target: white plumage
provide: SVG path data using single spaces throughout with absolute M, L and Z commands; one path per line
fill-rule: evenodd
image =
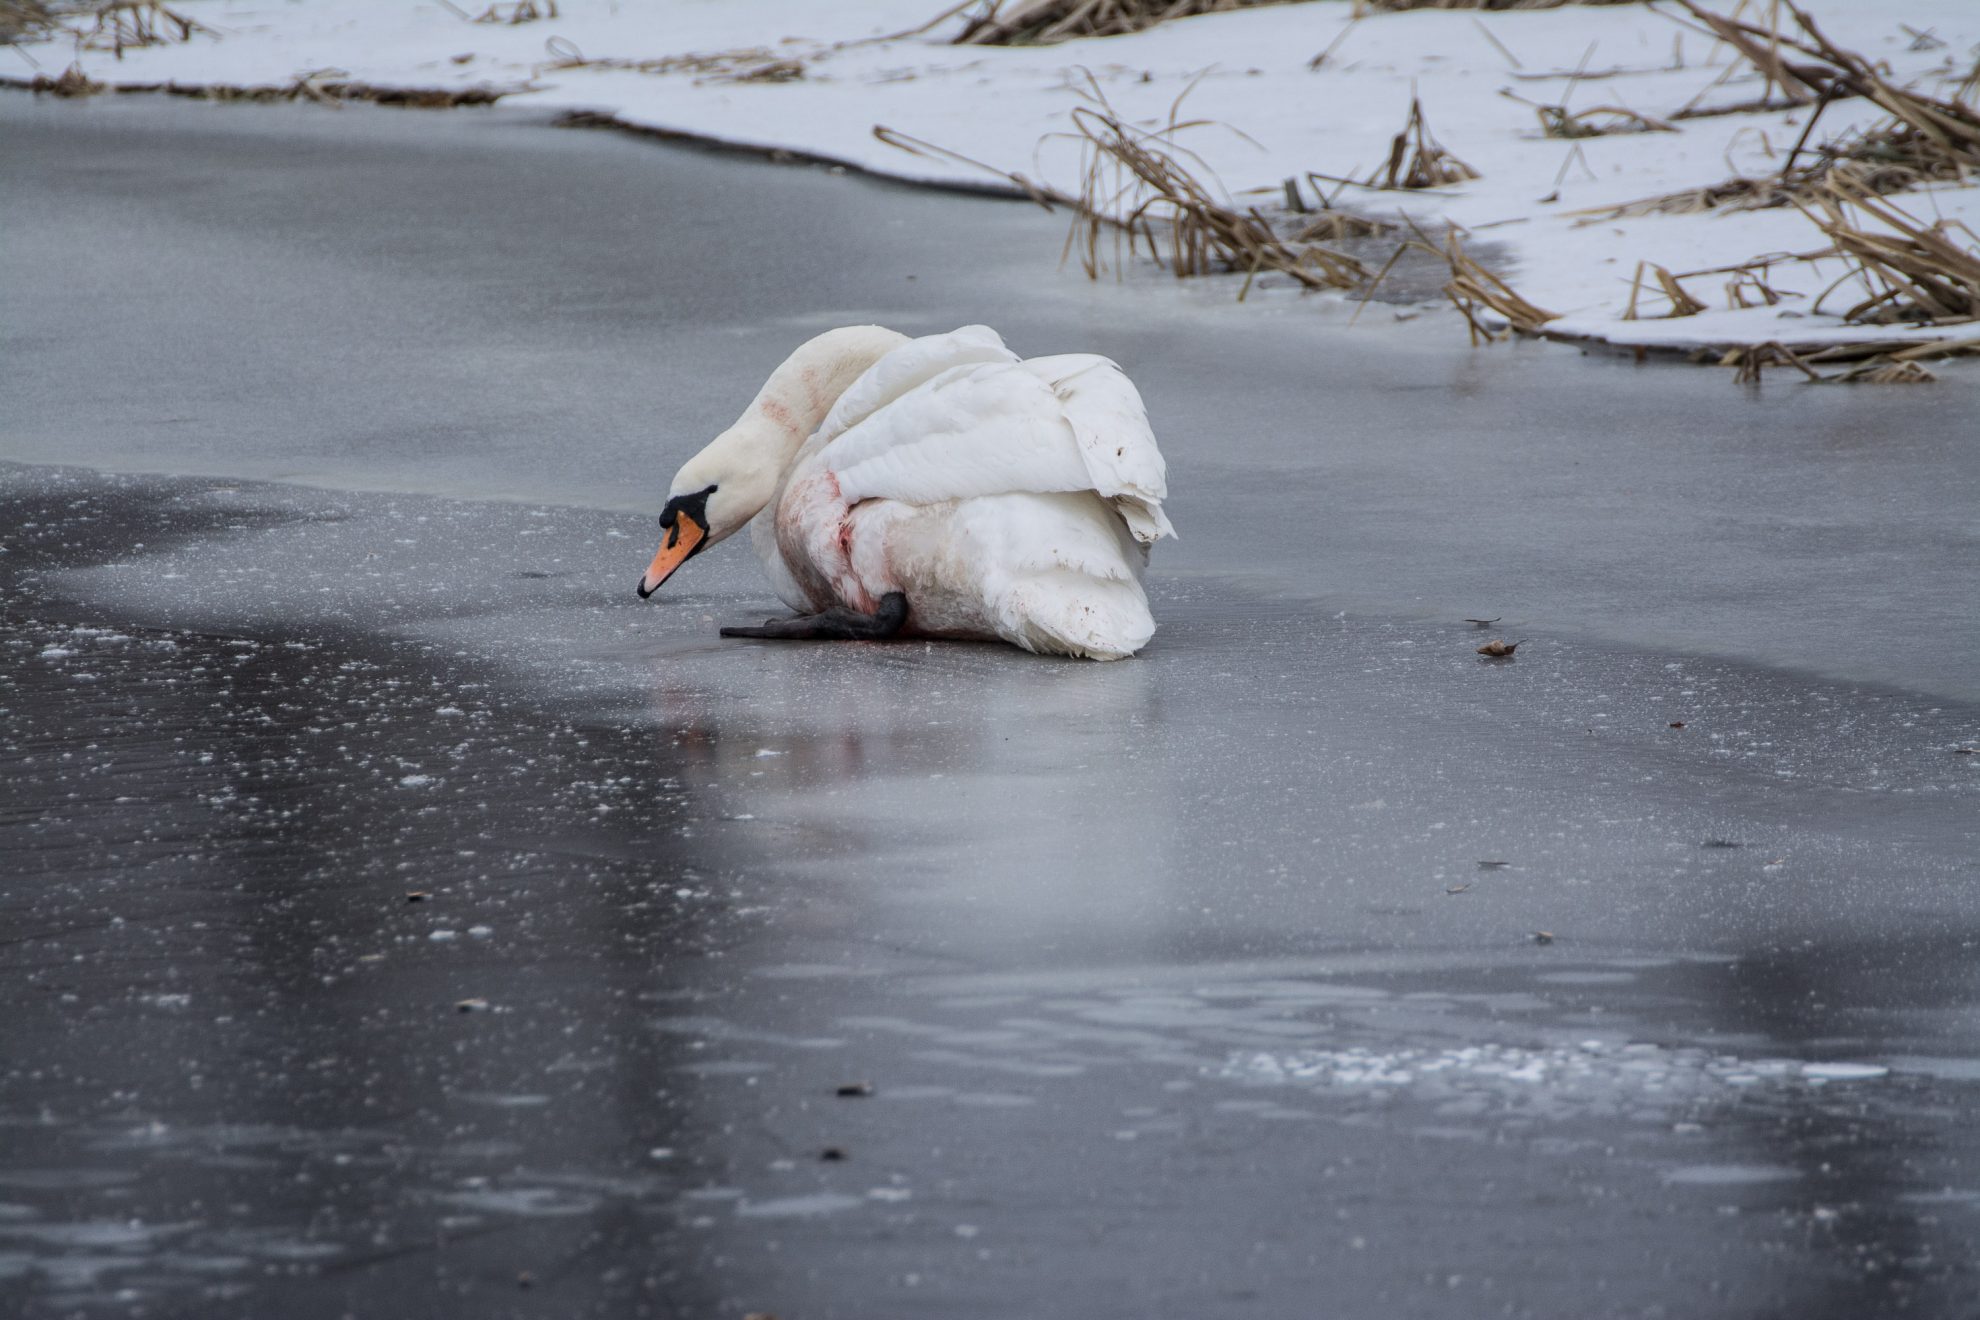
M 1035 652 L 1114 659 L 1137 652 L 1155 631 L 1140 579 L 1152 542 L 1173 532 L 1164 513 L 1165 467 L 1136 388 L 1112 360 L 1082 353 L 1022 361 L 986 326 L 969 326 L 913 341 L 873 326 L 833 331 L 804 345 L 779 369 L 737 425 L 685 466 L 673 485 L 676 500 L 709 489 L 709 542 L 736 530 L 722 524 L 748 504 L 753 541 L 779 598 L 805 615 L 841 607 L 870 615 L 891 592 L 904 594 L 909 611 L 904 631 L 916 635 L 1000 639 Z M 778 467 L 769 491 L 737 478 L 737 466 Z M 739 503 L 723 493 L 747 486 Z

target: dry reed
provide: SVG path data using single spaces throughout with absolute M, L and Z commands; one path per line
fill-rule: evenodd
M 1677 131 L 1673 124 L 1618 106 L 1599 106 L 1579 111 L 1569 111 L 1563 106 L 1541 106 L 1534 106 L 1545 137 L 1570 140 L 1622 134 Z
M 1144 30 L 1171 19 L 1293 2 L 1298 0 L 983 0 L 980 10 L 966 19 L 953 44 L 1020 45 L 1049 44 L 1079 38 L 1124 35 Z
M 545 0 L 541 5 L 532 0 L 510 0 L 509 3 L 492 4 L 479 15 L 472 18 L 472 22 L 480 24 L 518 25 L 545 19 L 554 19 L 560 16 L 556 0 Z
M 1867 296 L 1843 314 L 1850 323 L 1912 323 L 1942 325 L 1980 319 L 1980 239 L 1965 225 L 1941 221 L 1929 225 L 1876 194 L 1846 170 L 1836 170 L 1802 209 L 1833 243 L 1834 254 L 1848 263 L 1849 272 L 1830 289 L 1853 279 L 1863 285 Z M 1879 227 L 1866 227 L 1858 217 L 1867 215 Z
M 44 0 L 0 0 L 0 44 L 10 44 L 39 38 L 59 26 L 62 11 Z
M 1613 214 L 1639 214 L 1662 210 L 1681 213 L 1700 205 L 1779 206 L 1806 192 L 1817 191 L 1830 171 L 1842 163 L 1860 167 L 1859 180 L 1874 191 L 1887 194 L 1934 180 L 1959 180 L 1980 169 L 1980 113 L 1965 101 L 1974 91 L 1970 81 L 1947 99 L 1896 86 L 1868 58 L 1835 45 L 1793 0 L 1775 0 L 1775 22 L 1769 27 L 1705 10 L 1694 0 L 1675 1 L 1762 75 L 1766 86 L 1758 108 L 1781 108 L 1771 95 L 1777 86 L 1788 105 L 1815 105 L 1811 115 L 1778 175 L 1766 180 L 1734 180 L 1713 189 L 1688 191 L 1629 205 Z M 1865 98 L 1887 112 L 1888 118 L 1871 127 L 1819 145 L 1804 158 L 1803 152 L 1823 111 L 1835 100 Z M 1777 18 L 1782 10 L 1794 21 L 1799 33 L 1783 32 Z M 1689 107 L 1677 117 L 1705 113 Z
M 1412 222 L 1416 236 L 1414 245 L 1445 260 L 1451 276 L 1442 291 L 1467 322 L 1472 344 L 1492 341 L 1513 333 L 1531 336 L 1545 335 L 1544 324 L 1560 316 L 1526 300 L 1500 277 L 1482 266 L 1464 250 L 1461 232 L 1455 225 L 1447 227 L 1444 243 L 1439 243 Z M 1503 323 L 1503 328 L 1487 319 L 1487 311 Z
M 50 95 L 62 98 L 83 97 L 98 94 L 107 90 L 106 85 L 89 78 L 79 64 L 72 64 L 59 76 L 38 75 L 28 80 L 0 79 L 0 85 L 22 87 L 35 93 Z
M 1803 347 L 1800 351 L 1778 341 L 1754 345 L 1738 345 L 1722 350 L 1700 350 L 1691 360 L 1733 368 L 1735 382 L 1758 384 L 1768 366 L 1790 366 L 1812 384 L 1907 384 L 1932 382 L 1938 378 L 1923 365 L 1924 361 L 1980 356 L 1980 339 L 1906 341 L 1876 340 Z M 1819 366 L 1842 364 L 1842 370 L 1824 375 Z
M 1181 278 L 1219 271 L 1244 273 L 1249 280 L 1264 271 L 1284 274 L 1307 288 L 1358 288 L 1367 282 L 1369 272 L 1355 259 L 1316 242 L 1283 239 L 1256 207 L 1241 211 L 1223 201 L 1201 175 L 1209 173 L 1199 158 L 1175 142 L 1178 133 L 1206 125 L 1206 121 L 1178 122 L 1174 106 L 1165 127 L 1150 130 L 1123 121 L 1091 78 L 1071 119 L 1081 152 L 1080 185 L 1066 251 L 1077 251 L 1090 278 L 1101 270 L 1101 236 L 1110 230 L 1124 236 L 1129 252 L 1141 246 L 1152 260 Z
M 89 28 L 76 30 L 77 46 L 82 49 L 109 50 L 121 61 L 125 50 L 190 41 L 195 33 L 212 34 L 212 29 L 153 0 L 120 0 L 83 11 L 94 21 Z
M 1691 295 L 1668 269 L 1650 262 L 1639 261 L 1633 281 L 1629 299 L 1621 319 L 1627 321 L 1642 319 L 1638 310 L 1639 297 L 1643 291 L 1646 273 L 1650 275 L 1661 290 L 1669 308 L 1659 316 L 1650 319 L 1676 319 L 1695 315 L 1707 309 L 1706 305 Z
M 342 70 L 319 70 L 308 72 L 288 83 L 271 85 L 195 84 L 174 82 L 102 84 L 93 81 L 73 66 L 57 79 L 40 74 L 32 79 L 0 77 L 0 86 L 59 96 L 77 96 L 101 93 L 130 94 L 159 94 L 216 102 L 268 102 L 305 100 L 333 106 L 350 100 L 399 108 L 433 109 L 494 104 L 506 93 L 489 88 L 443 89 L 382 85 L 350 80 Z
M 553 37 L 548 45 L 553 58 L 542 67 L 554 70 L 587 69 L 628 70 L 647 74 L 662 75 L 685 73 L 695 76 L 697 83 L 718 82 L 746 82 L 780 83 L 801 80 L 807 72 L 803 62 L 779 55 L 766 48 L 749 48 L 708 53 L 693 53 L 644 59 L 603 57 L 587 58 L 568 40 Z
M 1574 5 L 1602 6 L 1644 2 L 1644 0 L 1355 0 L 1357 17 L 1370 13 L 1399 12 L 1422 9 L 1503 11 L 1552 9 Z
M 1387 161 L 1370 175 L 1365 186 L 1388 190 L 1421 190 L 1462 182 L 1480 177 L 1476 170 L 1443 148 L 1430 133 L 1418 99 L 1413 95 L 1408 117 L 1402 130 L 1393 137 Z

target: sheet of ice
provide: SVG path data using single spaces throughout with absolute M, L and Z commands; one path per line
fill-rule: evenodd
M 1419 96 L 1435 137 L 1482 176 L 1461 186 L 1413 194 L 1344 187 L 1342 203 L 1375 212 L 1405 211 L 1433 229 L 1448 220 L 1502 245 L 1514 284 L 1528 300 L 1560 314 L 1554 330 L 1626 344 L 1663 346 L 1918 337 L 1918 329 L 1846 327 L 1837 314 L 1856 300 L 1847 288 L 1817 300 L 1844 273 L 1840 262 L 1787 262 L 1770 277 L 1781 303 L 1740 309 L 1717 269 L 1770 253 L 1811 253 L 1827 243 L 1797 209 L 1605 218 L 1599 208 L 1776 169 L 1806 125 L 1807 110 L 1684 119 L 1680 130 L 1564 141 L 1543 136 L 1536 105 L 1617 106 L 1665 120 L 1688 105 L 1729 106 L 1759 99 L 1763 83 L 1699 29 L 1649 7 L 1611 6 L 1500 13 L 1422 11 L 1355 18 L 1346 0 L 1324 0 L 1174 21 L 1136 35 L 1015 49 L 946 45 L 959 19 L 916 32 L 943 8 L 937 0 L 659 2 L 627 7 L 605 0 L 562 0 L 555 17 L 526 23 L 472 22 L 451 4 L 361 0 L 311 6 L 252 0 L 189 0 L 181 9 L 207 26 L 186 42 L 116 52 L 83 42 L 73 55 L 89 76 L 114 84 L 290 85 L 312 74 L 391 86 L 499 89 L 512 105 L 605 112 L 629 123 L 734 143 L 812 154 L 909 180 L 996 186 L 985 165 L 1077 192 L 1078 148 L 1066 135 L 1083 85 L 1098 90 L 1131 121 L 1164 123 L 1181 100 L 1184 118 L 1211 120 L 1185 140 L 1241 203 L 1275 200 L 1288 176 L 1368 177 Z M 1887 65 L 1898 79 L 1944 95 L 1971 68 L 1980 12 L 1969 0 L 1811 0 L 1807 7 L 1837 43 Z M 1684 319 L 1622 319 L 1639 261 L 1697 275 L 1685 287 L 1713 310 Z M 1902 199 L 1913 214 L 1980 225 L 1980 185 L 1934 187 Z M 1855 100 L 1827 108 L 1815 141 L 1877 119 L 1876 108 Z M 911 153 L 874 136 L 878 124 L 956 154 Z M 38 48 L 42 65 L 56 68 L 71 54 L 63 40 Z M 1645 294 L 1639 314 L 1660 317 L 1665 300 Z M 1972 324 L 1921 332 L 1944 337 L 1971 337 Z M 782 62 L 799 77 L 757 77 Z

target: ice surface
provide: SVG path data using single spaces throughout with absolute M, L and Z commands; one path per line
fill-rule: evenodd
M 658 1293 L 694 1313 L 1219 1315 L 1310 1306 L 1316 1276 L 1344 1316 L 1586 1313 L 1588 1270 L 1532 1269 L 1564 1245 L 1601 1271 L 1603 1307 L 1674 1315 L 1950 1314 L 1971 1300 L 1974 757 L 1966 518 L 1976 452 L 1952 423 L 1971 404 L 1958 383 L 1876 400 L 1777 390 L 1733 406 L 1709 374 L 1583 360 L 1542 345 L 1480 364 L 1392 327 L 1374 349 L 1322 318 L 1110 285 L 1044 294 L 1000 263 L 971 281 L 882 222 L 901 208 L 983 233 L 1047 222 L 1025 210 L 458 118 L 13 99 L 5 146 L 41 143 L 41 185 L 0 196 L 58 201 L 8 240 L 9 284 L 59 292 L 74 270 L 112 268 L 157 320 L 62 296 L 18 349 L 33 364 L 0 420 L 8 455 L 204 474 L 168 479 L 0 466 L 5 620 L 0 620 L 0 968 L 22 989 L 0 1017 L 0 1224 L 197 1227 L 127 1247 L 0 1233 L 4 1289 L 50 1312 L 636 1315 Z M 641 603 L 629 592 L 653 524 L 641 476 L 730 415 L 793 336 L 863 305 L 872 272 L 915 256 L 924 278 L 879 306 L 889 320 L 993 304 L 1042 341 L 1108 348 L 1133 362 L 1172 419 L 1178 492 L 1191 507 L 1177 553 L 1157 561 L 1158 645 L 1104 672 L 973 646 L 729 646 L 716 624 L 771 608 L 740 552 L 700 558 L 678 595 Z M 781 267 L 711 332 L 704 299 L 728 279 L 651 284 L 606 216 L 571 214 L 551 261 L 503 198 L 689 194 L 724 227 L 770 211 L 767 243 L 832 269 Z M 446 311 L 403 340 L 377 311 L 421 306 L 434 290 L 369 261 L 381 245 L 449 270 Z M 1512 665 L 1482 666 L 1463 615 L 1506 612 L 1543 623 Z M 189 328 L 305 305 L 290 332 L 205 341 Z M 426 234 L 427 212 L 476 195 L 477 244 Z M 421 133 L 485 135 L 487 155 L 400 154 Z M 1321 1070 L 1298 1080 L 1224 1075 L 1233 1060 L 1277 1059 Z M 1793 1075 L 1784 1061 L 1893 1070 L 1854 1081 Z M 293 156 L 275 215 L 240 204 Z M 508 315 L 512 302 L 591 309 L 540 323 Z M 48 226 L 150 237 L 55 245 Z M 843 258 L 848 234 L 892 255 Z

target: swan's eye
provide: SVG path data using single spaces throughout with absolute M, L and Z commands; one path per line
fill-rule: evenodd
M 661 528 L 671 531 L 675 526 L 679 515 L 684 512 L 703 528 L 709 526 L 706 511 L 707 500 L 718 490 L 715 484 L 692 494 L 674 497 L 670 499 L 659 516 L 659 524 Z

